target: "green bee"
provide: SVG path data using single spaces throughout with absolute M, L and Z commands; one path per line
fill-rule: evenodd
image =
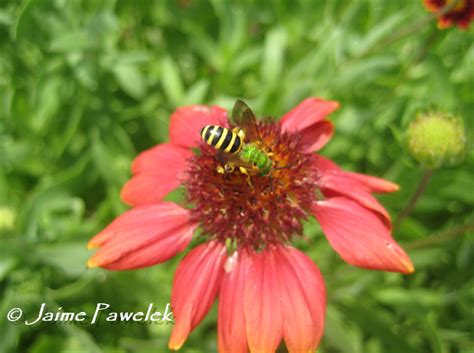
M 217 125 L 209 125 L 202 128 L 201 133 L 201 138 L 205 143 L 218 150 L 216 157 L 218 161 L 223 164 L 216 169 L 220 173 L 229 173 L 234 171 L 236 167 L 244 174 L 248 176 L 255 175 L 266 176 L 274 169 L 274 165 L 271 152 L 267 152 L 258 129 L 255 116 L 251 109 L 241 100 L 237 100 L 233 108 L 231 115 L 231 121 L 236 127 L 231 130 Z

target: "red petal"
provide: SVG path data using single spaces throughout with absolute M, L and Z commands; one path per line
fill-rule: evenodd
M 139 206 L 154 204 L 161 201 L 169 192 L 178 187 L 180 183 L 177 177 L 168 178 L 161 176 L 150 174 L 143 174 L 143 173 L 134 176 L 125 184 L 121 191 L 121 199 L 127 204 L 134 207 Z
M 133 174 L 144 173 L 152 174 L 162 176 L 166 179 L 176 178 L 178 174 L 186 169 L 187 165 L 187 159 L 194 155 L 190 149 L 177 146 L 169 143 L 161 144 L 147 150 L 138 155 L 133 162 L 132 167 Z
M 219 353 L 248 353 L 244 314 L 244 285 L 251 263 L 251 259 L 245 251 L 240 253 L 235 252 L 233 256 L 227 259 L 224 273 L 219 294 L 218 332 Z
M 110 270 L 127 270 L 141 268 L 150 266 L 167 261 L 181 252 L 189 245 L 196 227 L 196 225 L 193 226 L 189 225 L 185 227 L 176 229 L 167 233 L 166 237 L 158 239 L 153 243 L 136 250 L 120 258 L 113 262 L 100 266 Z M 106 251 L 108 247 L 106 244 L 103 248 L 99 249 L 98 254 L 100 254 L 101 250 Z
M 339 173 L 329 173 L 322 176 L 319 181 L 323 192 L 326 197 L 341 196 L 346 196 L 356 201 L 363 206 L 381 214 L 382 219 L 388 228 L 391 229 L 391 221 L 390 216 L 384 207 L 368 192 L 366 187 L 357 180 L 353 178 L 345 173 L 341 172 Z
M 169 348 L 175 350 L 179 349 L 183 344 L 192 330 L 198 325 L 210 309 L 214 301 L 219 288 L 223 271 L 223 267 L 226 257 L 225 252 L 225 248 L 222 244 L 215 242 L 210 242 L 198 246 L 188 253 L 180 263 L 175 273 L 172 292 L 171 303 L 175 318 L 175 322 L 169 342 Z
M 170 124 L 170 141 L 175 144 L 185 147 L 197 147 L 200 142 L 200 132 L 203 127 L 207 125 L 227 125 L 227 113 L 225 109 L 217 106 L 193 105 L 179 108 L 172 114 Z
M 307 98 L 294 108 L 283 116 L 280 122 L 283 130 L 290 131 L 300 131 L 324 120 L 327 115 L 339 108 L 339 103 L 334 101 L 328 101 L 317 98 Z
M 328 172 L 342 171 L 342 170 L 335 162 L 320 155 L 316 155 L 315 163 L 315 167 L 323 174 L 330 173 Z
M 279 276 L 277 260 L 272 250 L 267 249 L 253 256 L 253 262 L 246 280 L 244 292 L 244 308 L 245 320 L 248 343 L 251 352 L 266 353 L 274 353 L 280 342 L 283 334 L 283 314 L 281 310 L 281 306 Z
M 89 241 L 88 246 L 90 248 L 101 246 L 108 242 L 112 237 L 119 238 L 128 238 L 131 231 L 141 233 L 140 227 L 149 225 L 154 226 L 158 226 L 161 228 L 175 228 L 189 222 L 189 211 L 174 203 L 170 202 L 162 202 L 154 205 L 139 207 L 126 211 L 112 222 L 108 226 Z
M 331 245 L 345 261 L 353 265 L 365 268 L 406 273 L 412 273 L 414 269 L 410 259 L 407 255 L 392 238 L 389 231 L 375 214 L 356 203 L 343 197 L 335 197 L 324 201 L 317 202 L 313 207 L 313 213 L 318 220 Z
M 331 138 L 333 134 L 334 130 L 333 124 L 328 121 L 322 121 L 300 131 L 300 134 L 302 138 L 302 142 L 304 146 L 303 151 L 309 153 L 319 150 L 324 147 Z
M 353 179 L 355 181 L 359 182 L 364 188 L 367 192 L 382 193 L 393 192 L 398 190 L 399 186 L 396 184 L 387 180 L 380 178 L 363 174 L 351 172 L 346 172 L 334 162 L 320 155 L 317 155 L 315 166 L 320 172 L 322 175 L 335 174 L 340 174 L 347 178 Z
M 89 247 L 101 246 L 88 262 L 88 267 L 102 267 L 117 270 L 133 269 L 153 265 L 165 261 L 174 256 L 185 248 L 192 239 L 192 235 L 197 225 L 190 221 L 189 211 L 173 203 L 162 203 L 154 205 L 146 206 L 133 209 L 126 212 L 113 221 L 109 226 L 90 240 Z
M 136 175 L 126 183 L 121 192 L 121 197 L 124 202 L 132 206 L 137 206 L 151 204 L 159 202 L 170 192 L 179 186 L 184 176 L 187 165 L 187 159 L 193 154 L 190 150 L 170 144 L 162 144 L 143 152 L 135 159 L 132 165 L 132 172 Z
M 431 12 L 435 12 L 439 10 L 442 5 L 438 3 L 435 2 L 438 0 L 423 0 L 425 7 Z
M 277 252 L 281 287 L 281 299 L 284 324 L 283 329 L 284 340 L 290 353 L 302 353 L 313 352 L 317 347 L 323 332 L 325 314 L 326 300 L 324 281 L 319 270 L 316 266 L 306 255 L 292 247 L 280 247 Z
M 396 184 L 387 180 L 380 178 L 363 174 L 351 172 L 345 172 L 346 174 L 364 184 L 370 192 L 379 193 L 385 193 L 394 192 L 399 190 L 399 186 Z

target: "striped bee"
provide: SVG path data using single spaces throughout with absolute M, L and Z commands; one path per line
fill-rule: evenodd
M 248 106 L 242 100 L 237 100 L 232 111 L 231 118 L 231 122 L 236 126 L 232 130 L 216 125 L 208 125 L 201 129 L 201 137 L 204 142 L 217 150 L 216 159 L 222 164 L 216 168 L 219 173 L 231 173 L 236 167 L 243 174 L 250 178 L 250 175 L 269 175 L 271 170 L 275 169 L 271 158 L 273 154 L 267 151 L 260 135 L 254 114 Z
M 235 130 L 230 130 L 224 127 L 219 126 L 215 125 L 208 125 L 203 127 L 201 131 L 201 137 L 203 141 L 212 147 L 216 149 L 224 152 L 230 154 L 237 154 L 241 150 L 243 141 L 242 135 L 239 136 L 239 129 Z

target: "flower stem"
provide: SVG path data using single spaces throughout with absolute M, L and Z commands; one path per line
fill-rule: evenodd
M 404 246 L 404 248 L 408 250 L 413 249 L 428 247 L 434 245 L 453 239 L 470 231 L 474 231 L 474 223 L 469 223 L 471 224 L 461 225 L 457 226 L 436 234 L 422 239 L 416 240 Z
M 412 196 L 409 201 L 404 208 L 399 214 L 395 220 L 393 226 L 394 229 L 398 228 L 402 220 L 406 218 L 413 210 L 416 204 L 423 193 L 428 183 L 433 171 L 429 169 L 424 172 L 424 173 L 422 178 L 418 185 L 418 186 L 415 192 Z

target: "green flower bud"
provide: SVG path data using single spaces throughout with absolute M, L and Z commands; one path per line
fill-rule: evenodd
M 444 165 L 452 165 L 460 162 L 464 156 L 466 139 L 463 124 L 461 120 L 439 112 L 432 112 L 419 115 L 410 125 L 407 131 L 407 140 L 408 148 L 413 157 L 425 167 L 431 169 L 439 168 Z

